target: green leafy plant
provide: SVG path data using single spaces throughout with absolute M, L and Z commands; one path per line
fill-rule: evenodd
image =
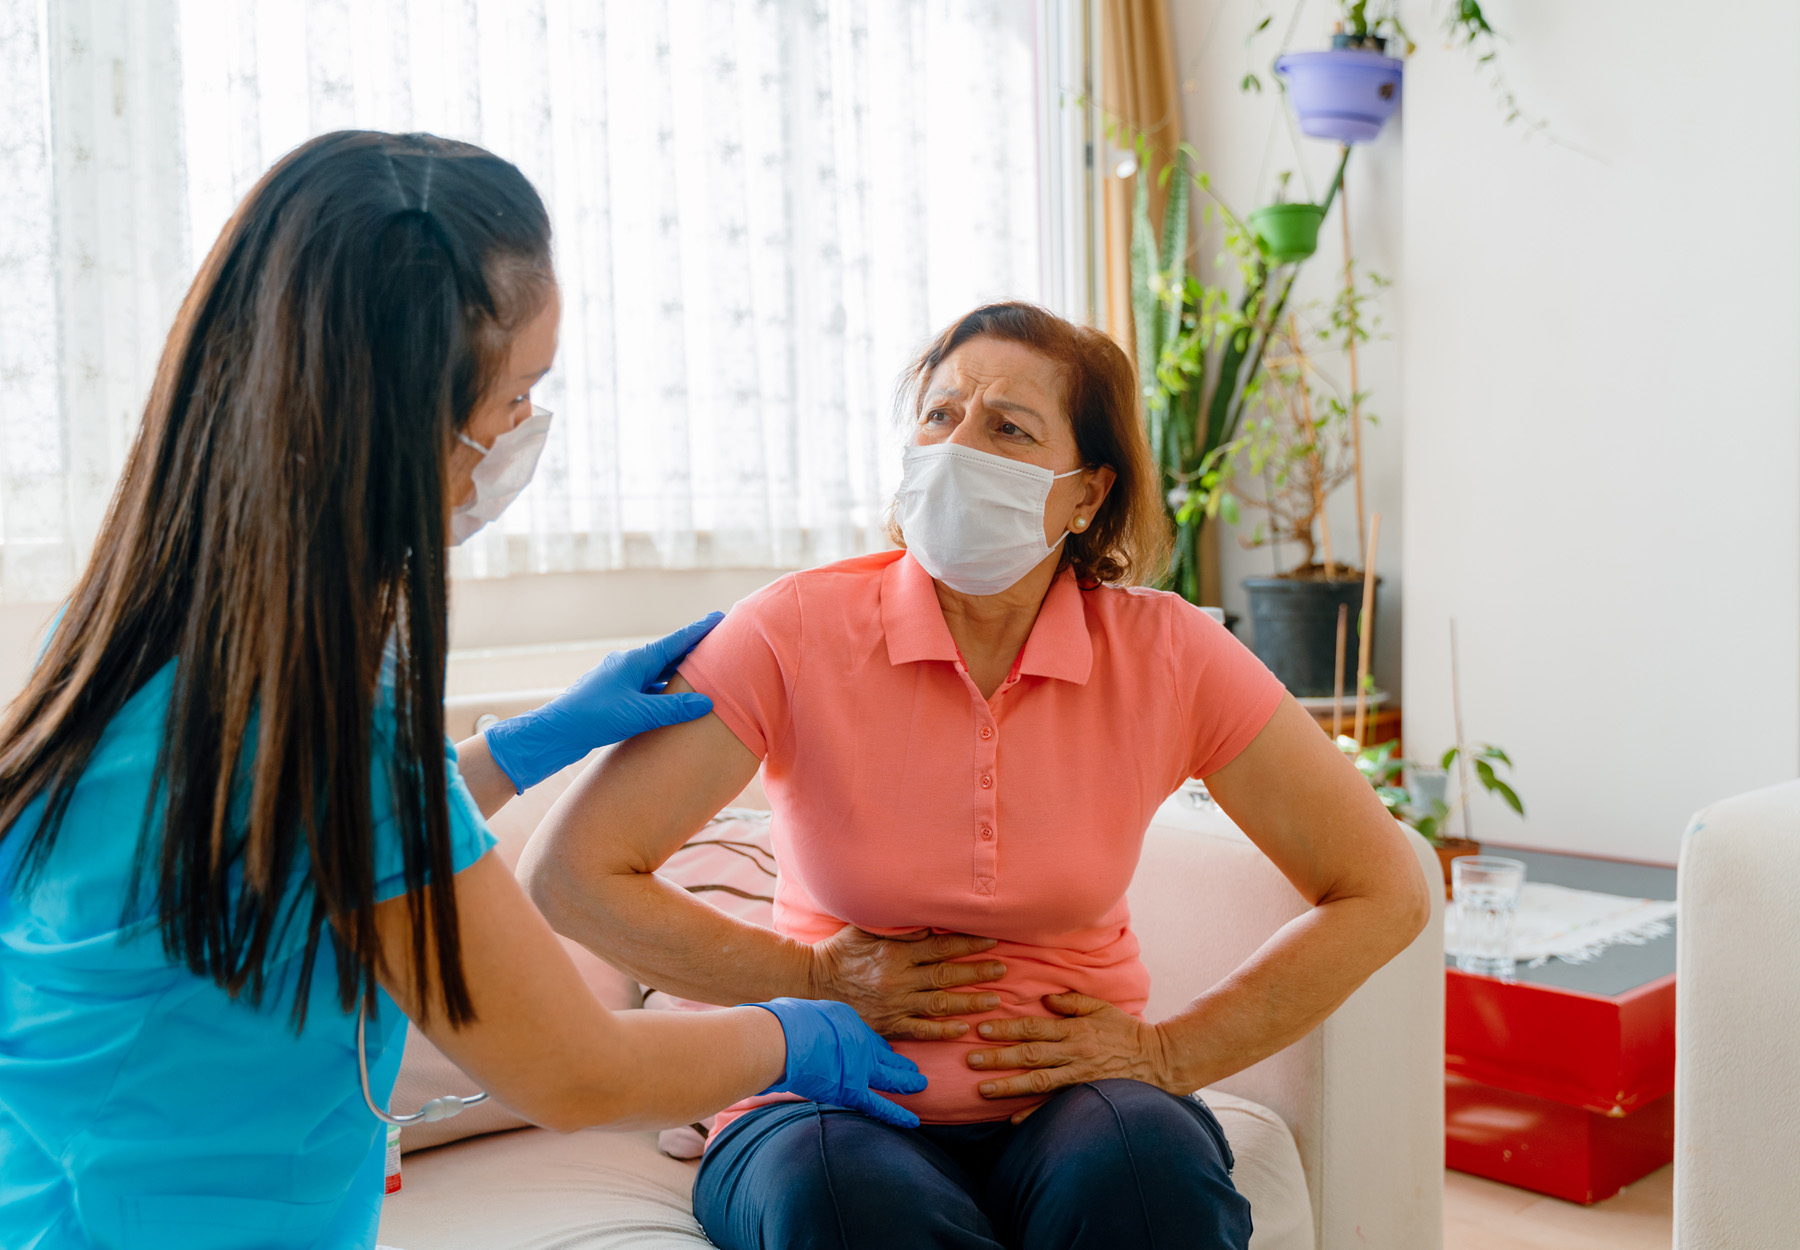
M 1278 558 L 1283 543 L 1300 547 L 1297 574 L 1333 578 L 1357 575 L 1352 565 L 1336 560 L 1326 505 L 1332 493 L 1355 478 L 1355 424 L 1377 419 L 1367 408 L 1367 392 L 1351 394 L 1323 365 L 1323 357 L 1346 357 L 1352 342 L 1366 342 L 1378 321 L 1370 304 L 1370 292 L 1388 285 L 1378 274 L 1366 273 L 1344 286 L 1327 306 L 1314 308 L 1306 321 L 1291 313 L 1264 356 L 1265 381 L 1254 396 L 1256 407 L 1219 460 L 1222 496 L 1218 513 L 1227 524 L 1239 525 L 1242 509 L 1265 513 L 1268 521 L 1238 540 L 1246 547 L 1275 546 Z
M 1224 460 L 1263 384 L 1265 355 L 1282 322 L 1300 265 L 1272 266 L 1254 234 L 1216 193 L 1192 146 L 1182 144 L 1175 160 L 1158 173 L 1168 193 L 1160 239 L 1149 218 L 1148 178 L 1141 172 L 1135 194 L 1131 248 L 1132 307 L 1149 442 L 1160 466 L 1165 507 L 1176 532 L 1174 555 L 1161 585 L 1199 603 L 1202 580 L 1201 527 L 1223 505 Z M 1189 270 L 1191 209 L 1196 190 L 1204 197 L 1199 220 L 1222 227 L 1224 242 L 1210 281 Z M 1327 212 L 1337 194 L 1352 149 L 1345 148 L 1323 207 Z M 1148 145 L 1138 138 L 1139 170 L 1149 168 Z
M 1496 774 L 1495 764 L 1511 769 L 1513 764 L 1504 749 L 1490 744 L 1472 744 L 1469 748 L 1469 757 L 1474 766 L 1478 780 L 1484 789 L 1498 796 L 1517 814 L 1523 816 L 1524 812 L 1521 800 L 1510 784 Z M 1447 772 L 1459 757 L 1459 748 L 1451 747 L 1442 756 L 1440 767 Z
M 1404 54 L 1410 54 L 1415 46 L 1409 37 L 1398 15 L 1397 5 L 1391 0 L 1347 0 L 1338 0 L 1341 32 L 1356 41 L 1377 39 L 1388 40 L 1398 43 Z
M 1546 121 L 1525 113 L 1501 68 L 1498 55 L 1500 38 L 1478 0 L 1449 0 L 1443 7 L 1442 33 L 1450 46 L 1467 50 L 1477 67 L 1488 71 L 1490 84 L 1507 125 L 1518 121 L 1531 133 L 1542 133 L 1553 139 Z M 1377 39 L 1387 40 L 1401 56 L 1409 56 L 1417 49 L 1400 18 L 1395 0 L 1336 0 L 1338 30 L 1356 44 Z M 1254 49 L 1259 39 L 1273 24 L 1274 14 L 1264 12 L 1252 26 L 1244 40 L 1247 55 L 1256 63 Z M 1264 87 L 1259 71 L 1249 68 L 1239 81 L 1240 91 L 1259 94 Z M 1291 38 L 1304 4 L 1295 4 L 1283 40 L 1284 48 Z
M 1368 781 L 1389 812 L 1437 847 L 1449 840 L 1448 823 L 1455 810 L 1440 797 L 1425 794 L 1417 784 L 1410 787 L 1399 783 L 1405 774 L 1419 767 L 1397 755 L 1395 740 L 1360 748 L 1353 738 L 1340 736 L 1336 743 Z M 1524 816 L 1523 804 L 1513 787 L 1496 773 L 1496 766 L 1513 767 L 1505 750 L 1490 744 L 1472 744 L 1468 750 L 1482 788 L 1502 799 L 1515 813 Z M 1454 746 L 1442 755 L 1439 767 L 1447 773 L 1460 754 Z M 1467 794 L 1459 795 L 1458 808 L 1468 800 Z

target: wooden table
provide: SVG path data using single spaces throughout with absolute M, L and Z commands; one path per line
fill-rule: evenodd
M 1402 728 L 1402 714 L 1400 706 L 1384 706 L 1378 709 L 1370 709 L 1366 719 L 1364 738 L 1364 745 L 1377 745 L 1391 740 L 1400 741 Z M 1342 719 L 1342 733 L 1349 736 L 1354 731 L 1354 698 L 1345 698 Z M 1332 725 L 1332 711 L 1328 708 L 1322 709 L 1308 705 L 1306 709 L 1328 734 Z M 1396 746 L 1396 754 L 1403 748 Z

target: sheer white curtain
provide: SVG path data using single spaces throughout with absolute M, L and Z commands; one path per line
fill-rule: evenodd
M 935 327 L 985 298 L 1042 294 L 1038 4 L 1028 0 L 242 0 L 0 0 L 0 597 L 42 599 L 61 592 L 86 552 L 137 419 L 163 335 L 191 273 L 237 200 L 272 161 L 310 135 L 346 127 L 428 130 L 480 143 L 519 164 L 550 204 L 564 301 L 561 357 L 535 398 L 559 414 L 538 479 L 504 519 L 457 554 L 465 575 L 633 566 L 798 565 L 873 548 L 898 469 L 889 399 L 897 370 Z

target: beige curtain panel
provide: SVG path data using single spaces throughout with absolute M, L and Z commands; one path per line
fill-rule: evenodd
M 1145 134 L 1150 144 L 1151 162 L 1134 177 L 1154 178 L 1174 155 L 1182 137 L 1180 100 L 1166 0 L 1101 0 L 1103 12 L 1102 55 L 1102 106 L 1109 120 L 1121 128 L 1119 139 L 1127 143 L 1134 134 Z M 1107 324 L 1121 345 L 1135 360 L 1129 266 L 1132 198 L 1136 179 L 1107 177 L 1104 210 Z M 1159 226 L 1165 195 L 1153 180 L 1150 191 L 1151 220 Z
M 1131 302 L 1130 264 L 1131 208 L 1137 178 L 1152 178 L 1149 198 L 1152 223 L 1160 230 L 1165 194 L 1156 181 L 1159 171 L 1173 158 L 1182 139 L 1181 98 L 1166 0 L 1102 0 L 1102 106 L 1110 122 L 1121 128 L 1120 141 L 1140 133 L 1148 139 L 1151 159 L 1130 179 L 1106 175 L 1104 203 L 1105 261 L 1105 292 L 1108 328 L 1133 361 L 1137 359 Z M 1216 524 L 1208 521 L 1202 532 L 1202 601 L 1211 604 L 1221 603 Z

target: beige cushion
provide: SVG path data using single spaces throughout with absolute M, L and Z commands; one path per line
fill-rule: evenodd
M 657 1150 L 655 1134 L 591 1130 L 565 1135 L 531 1129 L 461 1142 L 405 1158 L 400 1192 L 386 1199 L 379 1242 L 401 1250 L 691 1250 L 709 1245 L 691 1215 L 691 1187 L 697 1165 L 673 1160 Z M 1267 1107 L 1209 1090 L 1204 1097 L 1218 1117 L 1236 1156 L 1235 1182 L 1251 1203 L 1255 1228 L 1252 1250 L 1314 1250 L 1311 1204 L 1295 1143 L 1280 1119 Z

